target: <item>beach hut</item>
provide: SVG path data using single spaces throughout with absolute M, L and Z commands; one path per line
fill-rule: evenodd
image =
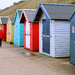
M 36 12 L 36 10 L 28 9 L 30 10 L 23 10 L 20 20 L 20 23 L 24 23 L 24 48 L 26 48 L 33 51 L 38 51 L 39 49 L 39 23 L 34 23 L 32 22 L 35 14 Z
M 14 43 L 14 17 L 9 17 L 7 23 L 7 36 L 6 41 L 10 43 Z
M 69 57 L 70 55 L 70 22 L 68 20 L 71 14 L 75 8 L 75 7 L 74 5 L 66 4 L 58 4 L 44 3 L 40 3 L 34 18 L 33 21 L 34 22 L 39 22 L 39 52 L 46 55 L 53 57 Z
M 3 34 L 3 40 L 6 41 L 6 37 L 7 27 L 7 23 L 8 17 L 0 17 L 0 22 L 1 20 L 0 24 L 1 22 L 1 26 Z
M 16 12 L 16 14 L 14 22 L 14 45 L 19 46 L 24 46 L 24 24 L 23 23 L 19 23 L 22 10 L 21 9 L 17 9 Z
M 75 64 L 75 10 L 70 17 L 70 63 Z

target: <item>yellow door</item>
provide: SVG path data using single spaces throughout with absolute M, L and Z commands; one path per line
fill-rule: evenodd
M 8 20 L 7 27 L 7 37 L 6 41 L 9 42 L 11 42 L 11 22 L 12 21 Z
M 1 29 L 1 24 L 0 27 Z
M 11 29 L 11 43 L 14 43 L 14 24 L 12 24 Z

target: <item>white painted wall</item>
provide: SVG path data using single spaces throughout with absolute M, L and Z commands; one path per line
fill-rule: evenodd
M 55 53 L 55 57 L 69 57 L 70 55 L 70 22 L 68 21 L 55 21 L 55 49 L 56 47 Z
M 55 21 L 54 20 L 50 20 L 50 37 L 51 35 L 50 42 L 50 56 L 55 57 Z
M 43 53 L 42 50 L 42 42 L 43 44 L 42 37 L 42 19 L 46 19 L 45 15 L 43 13 L 39 21 L 39 53 Z

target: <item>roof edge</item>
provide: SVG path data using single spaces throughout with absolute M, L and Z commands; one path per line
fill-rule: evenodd
M 36 11 L 38 9 L 22 9 L 25 10 L 29 10 Z
M 71 20 L 73 16 L 75 13 L 75 12 L 74 10 L 69 19 L 70 20 Z
M 23 10 L 20 17 L 20 21 L 19 22 L 21 23 L 22 16 L 24 13 L 24 16 L 28 22 L 29 22 L 29 21 L 25 12 L 25 10 Z
M 42 10 L 45 15 L 49 20 L 50 18 L 50 17 L 43 5 L 41 5 Z
M 53 3 L 38 3 L 44 5 L 46 4 L 51 5 L 58 5 L 61 6 L 59 5 L 64 6 L 75 6 L 74 4 L 65 4 Z
M 46 10 L 43 5 L 43 3 L 39 3 L 39 5 L 35 15 L 33 19 L 33 23 L 34 22 L 36 17 L 39 10 L 39 8 L 41 8 L 43 12 L 48 19 L 50 19 L 50 17 L 46 11 Z
M 22 9 L 16 9 L 16 13 L 14 19 L 14 24 L 15 22 L 18 11 L 22 11 Z

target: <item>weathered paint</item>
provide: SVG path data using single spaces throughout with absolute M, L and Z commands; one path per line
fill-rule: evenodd
M 75 31 L 74 33 L 72 27 L 74 27 L 74 32 L 75 30 L 75 15 L 74 13 L 70 21 L 70 63 L 75 64 Z
M 15 23 L 14 23 L 14 45 L 16 45 L 16 46 L 24 46 L 24 24 L 23 23 L 19 23 L 20 18 L 19 17 L 18 11 L 20 11 L 20 10 L 18 10 L 16 11 L 16 16 L 15 16 Z M 22 11 L 22 10 L 21 11 Z

